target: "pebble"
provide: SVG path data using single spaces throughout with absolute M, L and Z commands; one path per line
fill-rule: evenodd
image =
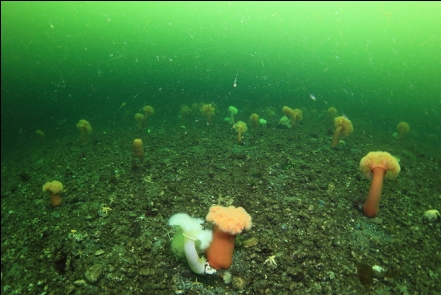
M 79 280 L 78 280 L 74 282 L 74 285 L 78 286 L 82 286 L 86 284 L 85 280 L 83 279 Z
M 373 266 L 372 267 L 372 268 L 374 275 L 375 278 L 380 279 L 384 278 L 386 271 L 385 269 L 380 266 L 376 265 L 375 265 Z
M 85 276 L 86 280 L 90 283 L 95 283 L 99 280 L 102 275 L 103 270 L 103 266 L 100 264 L 95 264 L 86 271 Z

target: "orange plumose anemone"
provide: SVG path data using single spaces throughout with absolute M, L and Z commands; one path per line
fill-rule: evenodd
M 345 137 L 352 133 L 353 129 L 353 127 L 351 121 L 343 116 L 338 116 L 340 117 L 335 118 L 334 122 L 335 124 L 335 128 L 336 128 L 334 133 L 331 145 L 333 149 L 339 142 L 341 137 Z
M 398 159 L 386 152 L 376 151 L 378 152 L 370 152 L 360 160 L 360 171 L 368 178 L 372 178 L 371 185 L 369 191 L 368 196 L 363 208 L 364 214 L 368 217 L 374 217 L 378 214 L 380 201 L 382 192 L 383 179 L 393 179 L 397 177 L 400 171 L 400 167 Z
M 250 117 L 249 119 L 253 124 L 255 127 L 259 126 L 259 115 L 255 113 L 253 113 Z
M 328 109 L 328 113 L 331 117 L 335 117 L 337 115 L 337 111 L 336 108 L 332 107 L 331 107 L 329 108 Z
M 138 138 L 133 141 L 133 153 L 136 157 L 141 158 L 143 157 L 144 153 L 143 141 L 140 139 Z
M 251 217 L 244 208 L 231 206 L 227 207 L 217 205 L 211 207 L 206 217 L 206 220 L 214 224 L 213 233 L 213 238 L 212 242 L 206 251 L 206 256 L 210 265 L 217 270 L 222 269 L 226 269 L 230 267 L 232 263 L 236 235 L 240 234 L 244 230 L 249 230 L 252 226 L 252 221 Z
M 62 202 L 62 198 L 60 195 L 63 191 L 63 184 L 57 180 L 53 180 L 55 181 L 45 183 L 42 188 L 43 192 L 49 192 L 50 194 L 51 202 L 52 206 L 56 207 L 60 206 Z
M 410 128 L 410 126 L 405 122 L 401 122 L 397 125 L 397 129 L 398 133 L 397 139 L 401 139 L 404 135 L 405 134 L 409 132 Z
M 142 110 L 144 113 L 144 115 L 145 119 L 146 119 L 155 113 L 154 109 L 152 108 L 154 107 L 148 106 L 144 106 L 142 109 Z
M 334 124 L 334 120 L 337 115 L 337 109 L 333 107 L 329 107 L 331 108 L 328 108 L 327 112 L 329 119 L 330 117 L 331 124 Z
M 138 125 L 138 130 L 141 130 L 143 127 L 145 119 L 145 116 L 144 115 L 140 113 L 136 113 L 134 117 L 134 118 L 136 121 Z
M 290 123 L 289 128 L 294 128 L 295 125 L 303 119 L 302 111 L 299 109 L 292 109 L 286 106 L 285 105 L 282 109 L 283 114 L 288 118 L 290 119 Z
M 44 138 L 45 137 L 45 133 L 43 131 L 39 130 L 37 130 L 36 133 L 37 136 L 40 140 Z
M 240 143 L 242 140 L 242 136 L 247 130 L 247 125 L 243 121 L 239 121 L 233 125 L 233 128 L 237 131 L 238 135 L 237 139 Z
M 92 128 L 89 122 L 83 119 L 80 119 L 76 126 L 80 131 L 82 140 L 84 143 L 86 140 L 87 135 L 92 132 Z
M 292 128 L 293 127 L 294 127 L 296 123 L 300 122 L 303 119 L 302 110 L 298 109 L 293 109 L 290 117 L 291 121 Z
M 182 117 L 185 117 L 191 114 L 192 110 L 191 108 L 190 108 L 186 105 L 181 105 L 180 108 L 180 112 L 179 112 Z
M 139 113 L 136 113 L 135 115 L 135 119 L 138 123 L 138 130 L 142 129 L 143 128 L 147 125 L 147 122 L 149 119 L 155 112 L 152 106 L 144 106 L 142 109 L 143 114 Z
M 200 110 L 202 114 L 206 117 L 208 125 L 212 125 L 212 116 L 215 112 L 215 107 L 211 104 L 203 104 Z

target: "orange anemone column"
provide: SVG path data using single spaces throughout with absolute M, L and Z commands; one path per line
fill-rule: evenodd
M 218 270 L 221 269 L 226 269 L 230 267 L 232 263 L 235 244 L 236 236 L 222 231 L 216 224 L 213 228 L 213 238 L 212 242 L 209 247 L 206 251 L 206 255 L 207 259 L 212 267 Z
M 383 181 L 386 170 L 380 167 L 372 168 L 372 178 L 371 185 L 369 191 L 368 196 L 363 208 L 364 214 L 368 217 L 373 217 L 377 215 L 379 210 L 379 205 L 381 197 Z

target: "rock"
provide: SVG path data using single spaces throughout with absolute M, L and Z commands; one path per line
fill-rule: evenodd
M 86 280 L 90 283 L 95 283 L 101 278 L 103 270 L 103 266 L 100 264 L 95 264 L 86 271 L 85 276 Z
M 384 278 L 386 271 L 383 267 L 377 265 L 373 265 L 375 266 L 372 266 L 372 270 L 375 278 L 380 279 Z
M 154 274 L 154 270 L 147 268 L 141 268 L 138 273 L 140 274 L 138 275 L 145 276 L 149 276 L 153 274 Z
M 299 267 L 295 267 L 297 268 L 288 268 L 287 273 L 292 279 L 292 280 L 297 281 L 299 282 L 303 280 L 304 276 L 302 269 Z
M 232 279 L 232 286 L 234 290 L 239 291 L 245 290 L 245 288 L 247 284 L 245 280 L 241 277 L 237 276 L 234 276 Z
M 74 285 L 78 286 L 82 286 L 86 284 L 85 280 L 83 279 L 79 280 L 76 280 L 74 283 Z
M 332 241 L 331 244 L 336 247 L 341 245 L 341 240 L 337 237 L 334 238 L 330 241 Z
M 309 183 L 306 185 L 307 189 L 312 190 L 317 190 L 319 188 L 317 184 L 315 183 Z

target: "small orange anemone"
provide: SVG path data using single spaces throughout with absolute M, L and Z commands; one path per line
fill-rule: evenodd
M 331 106 L 328 110 L 328 114 L 332 117 L 335 117 L 337 115 L 337 111 L 336 108 L 332 107 Z
M 294 127 L 294 125 L 298 122 L 299 122 L 303 119 L 302 112 L 300 109 L 294 109 L 295 110 L 292 110 L 291 118 L 290 116 L 292 126 Z
M 212 115 L 214 114 L 215 110 L 214 106 L 211 105 L 213 104 L 204 104 L 201 108 L 200 110 L 203 115 L 206 116 L 208 124 L 211 125 L 212 125 Z
M 233 125 L 233 128 L 237 131 L 238 135 L 237 139 L 240 143 L 242 140 L 242 134 L 246 132 L 247 130 L 247 125 L 243 121 L 239 121 Z
M 197 103 L 192 103 L 192 105 L 191 106 L 194 111 L 196 111 L 200 109 L 200 105 Z
M 137 157 L 141 158 L 144 154 L 144 152 L 143 141 L 140 139 L 135 139 L 133 142 L 133 154 Z
M 292 109 L 286 106 L 285 105 L 282 109 L 282 111 L 286 117 L 288 117 L 290 120 L 291 128 L 293 128 L 297 122 L 301 121 L 303 119 L 302 115 L 302 111 L 299 109 Z
M 138 130 L 141 130 L 143 126 L 144 120 L 145 119 L 144 115 L 140 113 L 136 113 L 134 117 L 138 124 Z
M 180 115 L 184 117 L 189 115 L 191 112 L 192 111 L 191 108 L 190 108 L 186 105 L 182 105 L 180 108 Z
M 213 240 L 205 254 L 210 265 L 217 270 L 222 269 L 226 269 L 230 267 L 232 263 L 236 235 L 240 234 L 244 230 L 249 230 L 252 226 L 252 222 L 251 217 L 244 208 L 231 206 L 225 207 L 216 205 L 211 207 L 206 217 L 206 221 L 214 223 L 213 234 Z
M 83 143 L 85 141 L 87 136 L 92 130 L 91 126 L 89 122 L 83 119 L 82 119 L 77 123 L 76 127 L 80 130 Z
M 253 113 L 250 117 L 249 119 L 254 125 L 256 128 L 259 124 L 259 115 L 255 113 Z
M 55 181 L 45 183 L 42 188 L 43 192 L 49 192 L 50 194 L 51 202 L 52 206 L 56 207 L 61 205 L 62 201 L 62 197 L 60 195 L 63 191 L 63 184 L 57 180 L 53 180 Z
M 43 131 L 39 130 L 37 130 L 36 133 L 37 137 L 41 140 L 44 138 L 45 134 Z
M 343 116 L 338 116 L 334 121 L 336 129 L 333 136 L 332 142 L 331 144 L 333 149 L 339 142 L 341 137 L 343 137 L 347 136 L 352 133 L 353 129 L 352 125 L 350 120 L 349 120 Z
M 287 106 L 283 106 L 282 109 L 283 114 L 287 117 L 289 118 L 292 112 L 292 109 L 291 108 Z
M 269 117 L 274 117 L 276 114 L 272 108 L 268 107 L 265 109 L 266 116 Z
M 142 110 L 144 113 L 145 118 L 148 119 L 146 118 L 154 114 L 155 111 L 154 110 L 151 106 L 144 106 L 142 109 Z
M 410 128 L 410 126 L 405 122 L 401 122 L 397 125 L 398 135 L 397 139 L 401 139 L 404 135 L 405 134 L 409 132 Z

